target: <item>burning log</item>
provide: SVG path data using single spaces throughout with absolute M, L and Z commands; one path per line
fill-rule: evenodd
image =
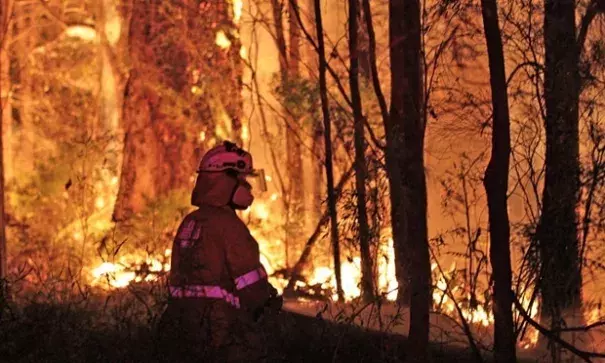
M 293 296 L 295 292 L 294 290 L 297 281 L 301 280 L 302 276 L 301 273 L 308 260 L 312 249 L 319 237 L 322 229 L 330 220 L 329 210 L 326 209 L 323 213 L 314 231 L 306 243 L 300 257 L 292 269 L 289 281 L 284 291 L 284 296 Z M 343 188 L 347 181 L 349 180 L 353 173 L 353 167 L 350 167 L 342 176 L 335 189 L 335 194 L 337 199 L 339 198 Z

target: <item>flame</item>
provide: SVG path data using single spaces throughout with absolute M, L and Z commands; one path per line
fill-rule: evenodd
M 66 28 L 64 33 L 69 37 L 78 38 L 82 40 L 89 41 L 95 41 L 97 38 L 97 32 L 95 28 L 90 26 L 78 25 L 74 25 Z
M 231 42 L 226 35 L 224 31 L 220 30 L 216 33 L 215 43 L 222 49 L 227 49 L 231 46 Z
M 96 198 L 95 203 L 95 207 L 98 209 L 103 209 L 105 206 L 105 199 L 104 201 L 103 197 L 100 196 Z
M 263 202 L 259 202 L 254 204 L 253 204 L 252 208 L 253 212 L 253 214 L 257 216 L 260 220 L 267 220 L 269 217 L 270 212 L 266 204 L 262 203 Z
M 200 142 L 204 142 L 206 139 L 206 133 L 205 131 L 201 131 L 199 135 L 199 140 Z
M 242 140 L 246 142 L 247 141 L 250 139 L 250 135 L 248 126 L 243 124 L 241 132 L 241 136 Z
M 231 6 L 233 13 L 233 19 L 234 23 L 238 24 L 241 18 L 243 10 L 243 1 L 241 0 L 230 0 Z
M 134 254 L 122 256 L 117 263 L 107 262 L 103 262 L 97 267 L 91 270 L 91 274 L 93 278 L 92 285 L 101 286 L 109 286 L 115 288 L 123 288 L 134 282 L 151 281 L 156 281 L 160 273 L 164 273 L 170 270 L 170 263 L 163 263 L 158 256 L 154 257 L 148 256 L 143 256 Z M 127 266 L 132 266 L 136 268 L 143 266 L 145 263 L 148 273 L 144 276 L 137 275 L 137 271 L 127 270 Z M 171 255 L 171 249 L 166 249 L 164 255 L 164 260 Z
M 191 87 L 191 93 L 195 95 L 198 95 L 202 93 L 200 88 L 199 87 L 194 85 L 194 86 Z
M 259 243 L 261 252 L 261 262 L 270 276 L 269 281 L 282 293 L 289 280 L 273 274 L 284 266 L 279 266 L 280 257 L 283 250 L 283 241 L 275 236 L 275 232 L 283 222 L 279 213 L 275 213 L 274 208 L 279 208 L 279 204 L 267 202 L 279 199 L 279 193 L 272 193 L 266 202 L 261 200 L 254 203 L 252 207 L 243 212 L 244 218 L 256 218 L 264 223 L 251 225 L 251 233 Z M 134 282 L 155 281 L 161 273 L 169 271 L 170 263 L 162 263 L 160 256 L 129 255 L 122 257 L 117 263 L 103 262 L 91 272 L 94 284 L 116 288 L 122 288 Z M 435 279 L 435 288 L 432 295 L 433 308 L 455 319 L 460 319 L 458 307 L 461 311 L 462 317 L 471 325 L 487 328 L 494 325 L 494 316 L 485 301 L 479 301 L 475 308 L 468 307 L 468 293 L 463 287 L 448 285 L 448 281 L 452 281 L 456 268 L 455 262 L 449 269 Z M 393 242 L 389 231 L 384 231 L 385 236 L 378 245 L 376 271 L 377 290 L 391 302 L 396 299 L 398 286 L 395 271 L 395 258 Z M 357 255 L 342 263 L 342 285 L 345 301 L 350 301 L 360 296 L 361 260 Z M 326 292 L 331 291 L 331 300 L 337 300 L 335 276 L 333 266 L 316 265 L 306 282 L 299 280 L 296 284 L 299 288 L 319 287 Z M 521 349 L 530 349 L 536 346 L 539 334 L 535 329 L 528 327 L 525 334 L 518 344 Z M 532 317 L 537 316 L 539 308 L 537 301 L 532 301 L 530 291 L 519 297 L 521 303 Z M 125 267 L 146 264 L 149 274 L 141 276 Z M 594 309 L 585 313 L 588 323 L 596 321 L 602 316 L 600 310 Z M 164 256 L 171 256 L 171 249 L 165 249 Z M 437 266 L 434 262 L 430 268 L 435 274 Z M 200 132 L 200 140 L 205 140 L 205 132 Z M 314 289 L 308 289 L 309 294 L 317 293 Z M 266 181 L 271 181 L 271 176 L 266 176 Z

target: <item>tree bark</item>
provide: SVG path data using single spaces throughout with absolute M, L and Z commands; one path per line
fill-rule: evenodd
M 123 120 L 124 126 L 124 157 L 119 190 L 113 217 L 120 220 L 144 209 L 148 200 L 156 199 L 175 189 L 189 189 L 196 165 L 206 146 L 197 138 L 201 131 L 212 133 L 217 123 L 224 129 L 238 133 L 237 111 L 241 101 L 241 84 L 239 80 L 239 63 L 234 63 L 233 49 L 239 50 L 236 28 L 229 14 L 227 1 L 210 2 L 203 6 L 197 6 L 198 2 L 166 1 L 153 0 L 149 2 L 134 1 L 129 37 L 130 57 L 132 66 L 124 94 Z M 215 35 L 222 31 L 230 42 L 227 48 L 215 43 Z M 233 138 L 235 134 L 225 133 L 215 135 L 221 138 Z M 207 22 L 210 17 L 216 22 Z
M 429 317 L 431 276 L 427 229 L 427 193 L 424 166 L 424 144 L 425 126 L 423 118 L 423 91 L 422 82 L 420 0 L 389 0 L 390 12 L 389 16 L 390 32 L 392 92 L 390 122 L 392 129 L 391 144 L 395 141 L 396 148 L 391 147 L 387 149 L 397 161 L 403 199 L 399 203 L 398 218 L 404 218 L 404 235 L 403 246 L 398 246 L 399 252 L 397 257 L 406 259 L 405 265 L 410 291 L 410 324 L 408 357 L 410 361 L 426 362 L 428 357 Z M 403 203 L 403 213 L 400 207 Z
M 275 33 L 276 44 L 278 48 L 281 78 L 282 82 L 288 79 L 288 59 L 286 42 L 283 21 L 283 2 L 279 0 L 271 0 L 273 16 L 273 18 L 275 25 L 276 35 Z
M 509 164 L 511 148 L 510 143 L 510 120 L 503 48 L 499 25 L 497 4 L 496 0 L 481 0 L 485 36 L 488 53 L 493 114 L 493 123 L 491 157 L 485 173 L 484 184 L 487 193 L 490 235 L 490 257 L 492 266 L 494 286 L 494 340 L 495 362 L 509 363 L 516 361 L 516 339 L 514 330 L 512 310 L 512 277 L 510 253 L 510 231 L 507 201 Z
M 10 19 L 12 15 L 12 1 L 8 0 L 0 3 L 0 301 L 5 301 L 7 297 L 6 279 L 7 277 L 7 252 L 5 226 L 5 204 L 4 161 L 4 145 L 3 138 L 4 134 L 3 130 L 4 122 L 4 110 L 9 101 L 8 92 L 4 90 L 9 89 L 8 63 L 9 61 L 6 50 L 8 46 L 9 28 Z
M 325 167 L 326 169 L 327 191 L 328 207 L 330 212 L 331 226 L 331 239 L 333 251 L 334 265 L 337 289 L 337 294 L 340 301 L 344 301 L 344 294 L 342 288 L 341 274 L 340 251 L 337 220 L 336 197 L 334 190 L 332 150 L 330 113 L 328 99 L 326 73 L 327 67 L 325 51 L 324 37 L 320 0 L 314 0 L 314 7 L 316 30 L 318 39 L 319 77 L 320 94 L 324 124 Z
M 305 197 L 304 180 L 302 169 L 302 156 L 301 145 L 294 132 L 289 131 L 286 127 L 286 138 L 287 164 L 289 173 L 289 200 L 288 223 L 286 227 L 286 237 L 287 245 L 291 247 L 297 246 L 303 233 L 304 221 L 305 221 L 304 204 Z M 291 88 L 300 77 L 300 30 L 298 22 L 295 15 L 295 11 L 298 11 L 298 0 L 288 0 L 289 12 L 289 24 L 288 73 L 288 79 L 284 80 L 287 89 Z M 290 112 L 290 120 L 291 124 L 298 128 L 302 116 L 294 112 Z M 287 261 L 287 266 L 290 266 L 291 261 Z M 293 255 L 288 253 L 289 257 Z
M 371 80 L 371 60 L 369 52 L 369 42 L 367 26 L 363 20 L 365 17 L 363 7 L 363 0 L 358 0 L 357 7 L 358 5 L 358 32 L 357 51 L 359 66 L 359 72 L 363 80 L 367 82 Z
M 551 321 L 551 329 L 556 330 L 560 329 L 562 314 L 569 309 L 578 309 L 581 304 L 581 292 L 582 282 L 577 225 L 576 205 L 578 201 L 580 184 L 579 147 L 579 101 L 580 87 L 579 64 L 579 49 L 576 39 L 575 12 L 575 2 L 571 0 L 546 0 L 544 23 L 545 56 L 544 92 L 546 112 L 545 128 L 546 138 L 545 179 L 544 183 L 542 212 L 537 234 L 541 263 L 539 287 L 542 298 L 542 317 Z
M 324 168 L 321 162 L 314 162 L 312 172 L 312 186 L 311 190 L 312 206 L 311 217 L 310 215 L 311 224 L 315 224 L 320 220 L 322 211 L 323 189 L 324 191 L 323 182 L 323 174 Z M 314 118 L 312 128 L 312 139 L 311 146 L 313 155 L 322 155 L 324 150 L 323 146 L 324 132 L 322 122 L 321 120 Z
M 349 77 L 354 119 L 355 169 L 355 174 L 357 201 L 357 214 L 362 276 L 361 286 L 363 300 L 367 302 L 372 301 L 374 297 L 374 282 L 372 262 L 370 250 L 370 234 L 367 214 L 366 195 L 367 168 L 366 164 L 365 153 L 366 148 L 364 136 L 364 124 L 362 106 L 359 85 L 358 33 L 358 10 L 359 0 L 349 0 L 349 50 L 350 64 Z

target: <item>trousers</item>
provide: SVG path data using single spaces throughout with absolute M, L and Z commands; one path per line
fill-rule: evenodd
M 170 300 L 159 322 L 157 332 L 156 354 L 160 362 L 227 362 L 231 363 L 248 362 L 265 362 L 267 353 L 265 337 L 262 331 L 247 312 L 235 308 L 223 301 L 200 298 L 187 298 Z

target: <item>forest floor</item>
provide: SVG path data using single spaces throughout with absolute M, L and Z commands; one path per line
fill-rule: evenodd
M 0 362 L 155 362 L 154 351 L 154 335 L 155 319 L 150 314 L 148 321 L 132 313 L 132 306 L 122 305 L 109 309 L 106 301 L 105 307 L 96 304 L 32 303 L 18 309 L 14 308 L 5 310 L 0 318 Z M 360 325 L 360 320 L 348 313 L 353 310 L 341 309 L 338 315 L 334 307 L 317 309 L 318 305 L 290 301 L 285 304 L 285 311 L 270 319 L 270 323 L 263 324 L 263 328 L 269 339 L 270 362 L 402 362 L 405 358 L 405 335 L 373 329 Z M 478 362 L 471 351 L 462 342 L 452 344 L 443 340 L 431 343 L 431 362 Z M 489 352 L 483 352 L 484 362 L 491 362 Z

